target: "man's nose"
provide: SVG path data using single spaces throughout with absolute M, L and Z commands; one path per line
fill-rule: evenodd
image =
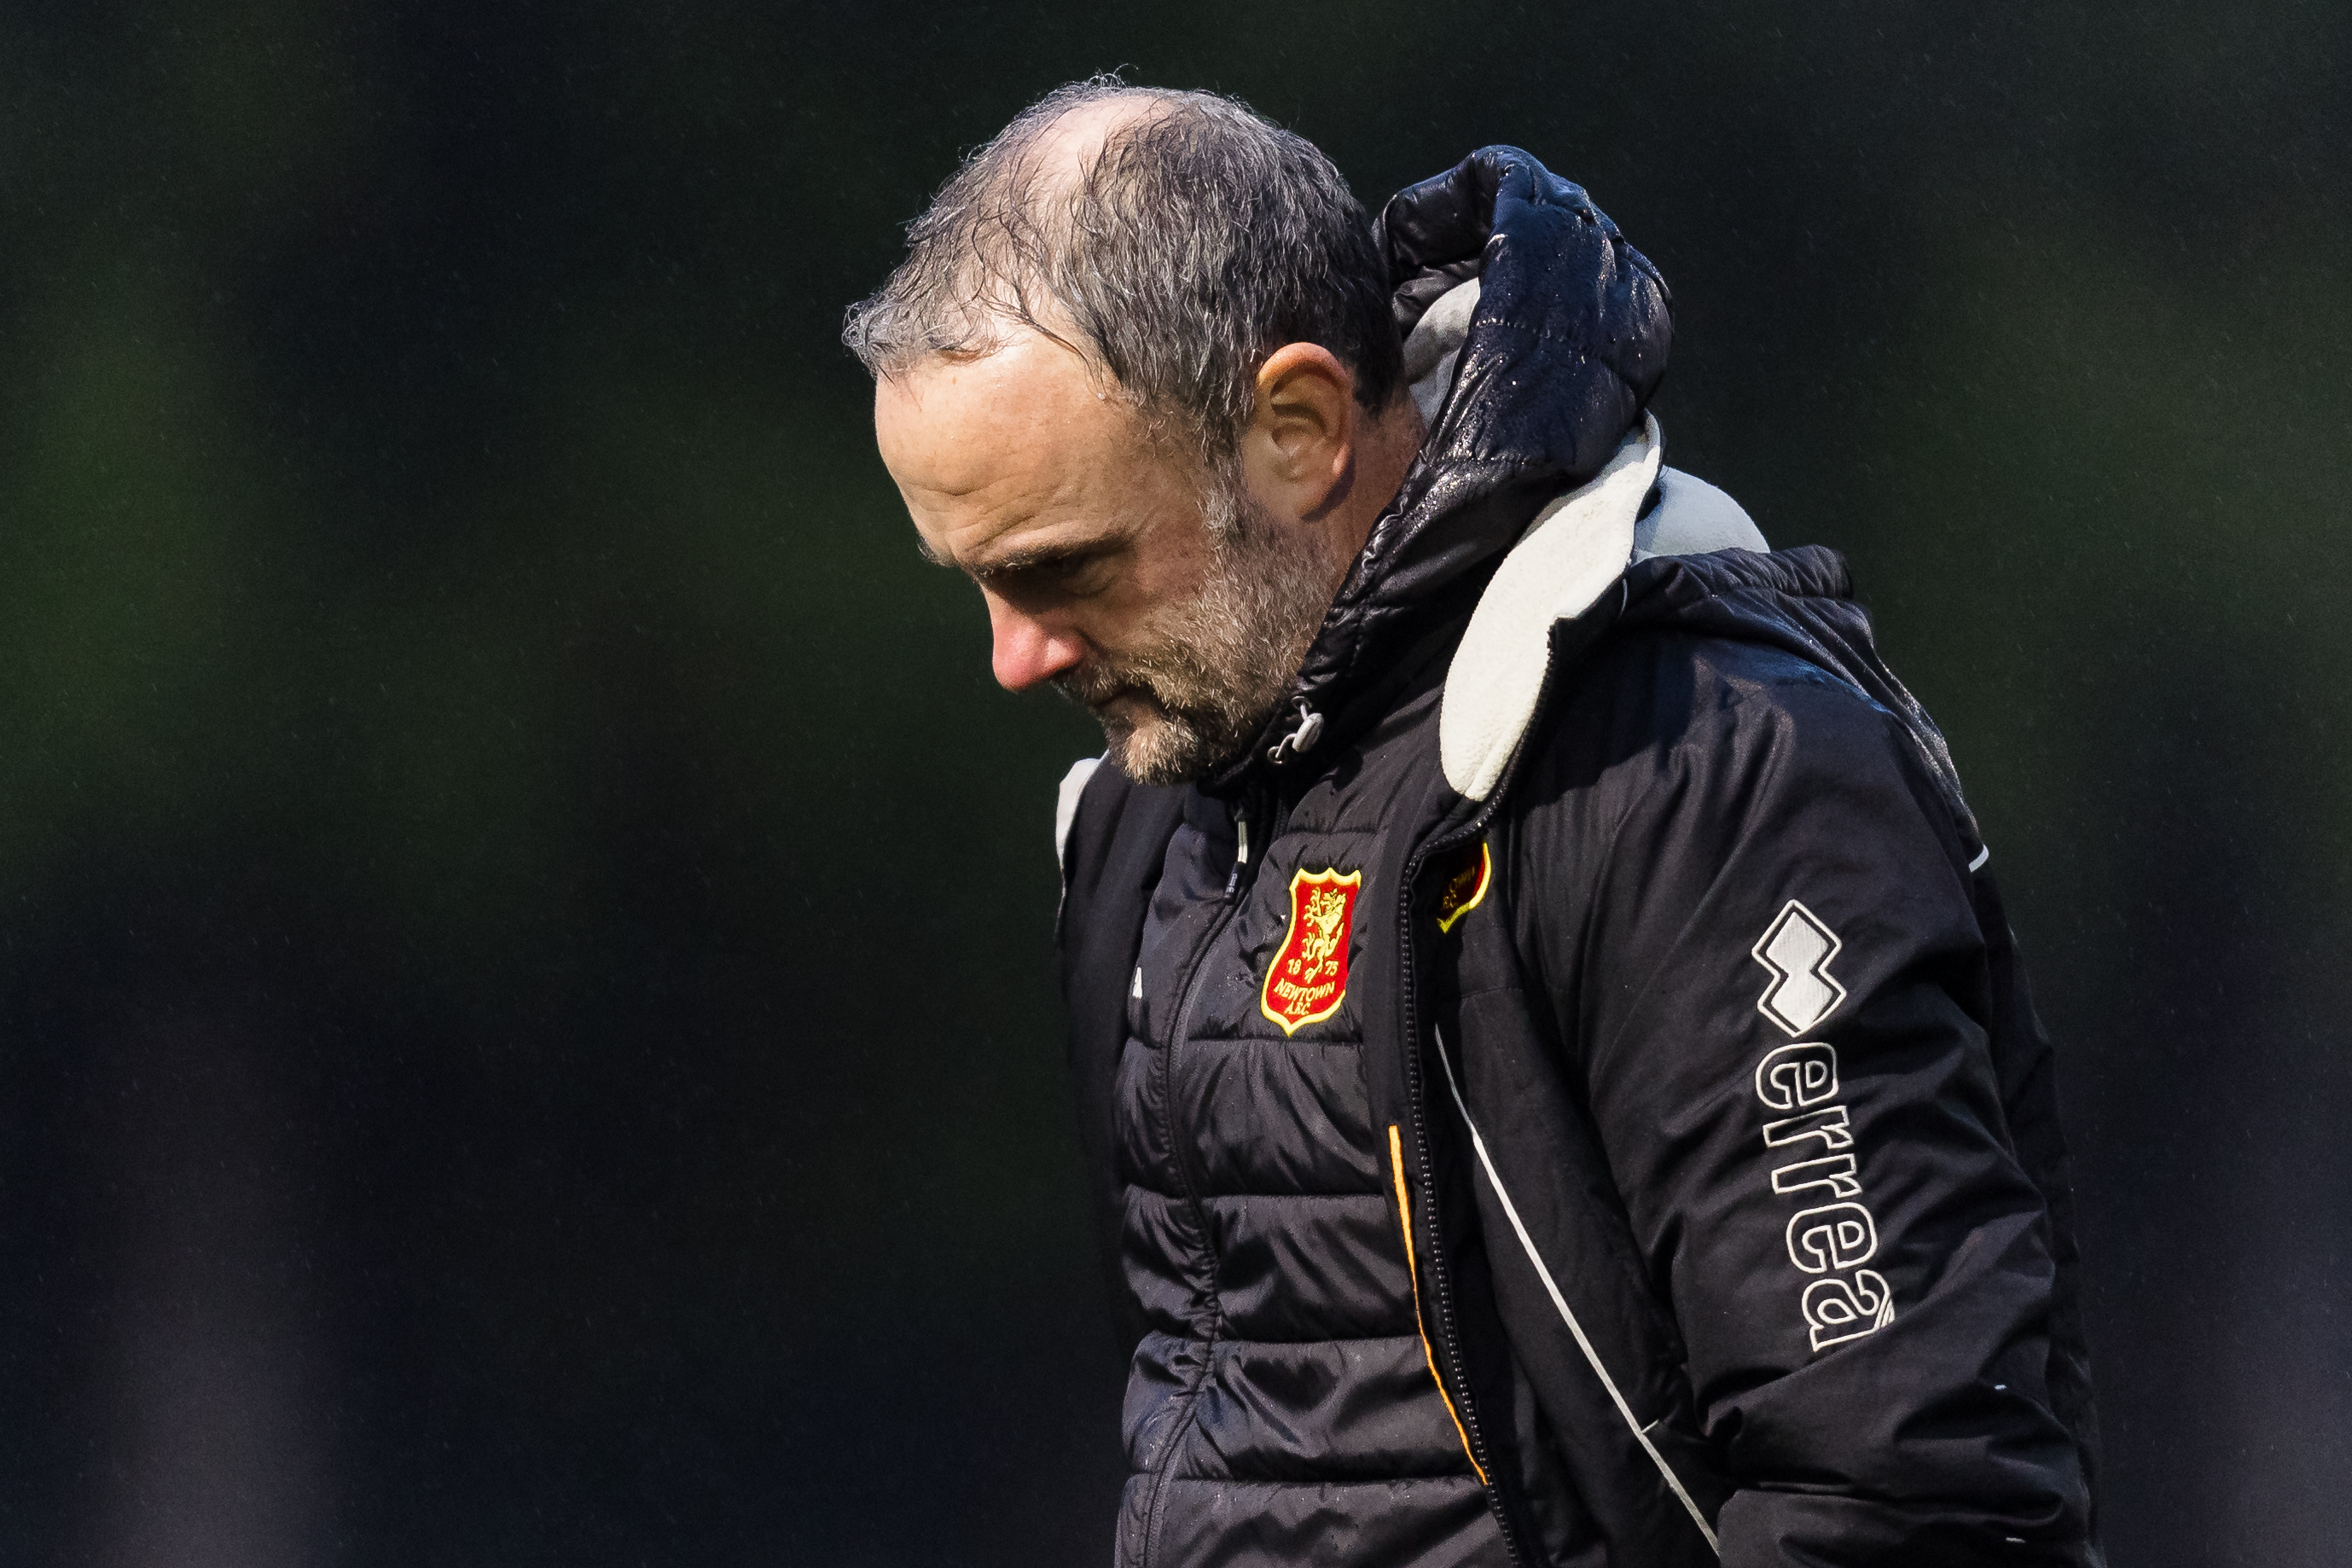
M 1087 651 L 1084 639 L 1068 628 L 1053 626 L 1017 609 L 992 594 L 989 597 L 992 638 L 992 668 L 996 680 L 1008 690 L 1024 691 L 1079 664 Z

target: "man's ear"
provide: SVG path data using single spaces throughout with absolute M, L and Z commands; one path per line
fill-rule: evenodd
M 1288 515 L 1314 519 L 1346 498 L 1351 482 L 1360 428 L 1352 374 L 1330 351 L 1314 343 L 1294 342 L 1279 348 L 1264 362 L 1255 380 L 1253 415 L 1241 444 L 1244 476 L 1255 499 Z

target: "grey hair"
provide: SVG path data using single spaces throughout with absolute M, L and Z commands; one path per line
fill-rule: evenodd
M 1382 258 L 1364 212 L 1330 161 L 1307 141 L 1265 121 L 1239 100 L 1206 92 L 1145 89 L 1099 76 L 1052 90 L 969 157 L 908 230 L 908 255 L 881 289 L 848 310 L 843 340 L 876 377 L 894 377 L 929 357 L 988 353 L 1016 324 L 1039 331 L 1083 354 L 1146 416 L 1176 422 L 1213 473 L 1229 474 L 1253 409 L 1255 374 L 1268 354 L 1290 341 L 1318 343 L 1351 368 L 1360 404 L 1381 410 L 1401 385 L 1401 348 Z M 1110 100 L 1136 100 L 1150 107 L 1113 129 L 1097 153 L 1073 172 L 1035 156 L 1044 135 L 1070 110 Z

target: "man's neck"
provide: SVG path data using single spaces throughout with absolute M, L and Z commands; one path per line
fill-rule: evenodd
M 1369 538 L 1372 526 L 1393 500 L 1426 436 L 1427 427 L 1412 399 L 1401 391 L 1380 414 L 1366 416 L 1359 426 L 1349 472 L 1318 515 L 1306 520 L 1320 525 L 1331 563 L 1334 592 Z

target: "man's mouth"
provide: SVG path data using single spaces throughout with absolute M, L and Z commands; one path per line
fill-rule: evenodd
M 1139 720 L 1164 715 L 1164 708 L 1150 692 L 1140 687 L 1130 686 L 1120 688 L 1094 706 L 1094 710 L 1106 716 L 1120 718 L 1131 722 Z
M 1134 681 L 1079 673 L 1056 682 L 1062 691 L 1101 721 L 1129 726 L 1166 716 L 1167 709 L 1147 685 Z

